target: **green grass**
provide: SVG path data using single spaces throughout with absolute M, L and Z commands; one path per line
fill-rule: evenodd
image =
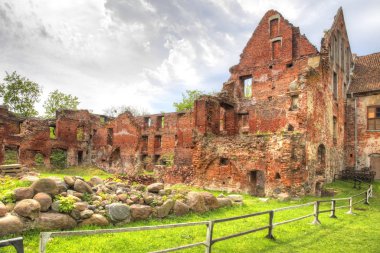
M 15 178 L 7 176 L 3 177 L 0 177 L 0 198 L 1 200 L 1 196 L 7 192 L 8 192 L 20 187 L 26 187 L 30 185 L 31 183 L 29 182 L 17 180 L 16 178 Z
M 103 179 L 108 178 L 113 176 L 113 175 L 102 170 L 98 168 L 94 167 L 80 166 L 76 166 L 78 167 L 71 167 L 63 169 L 54 169 L 40 168 L 36 168 L 35 170 L 40 173 L 40 177 L 52 177 L 50 176 L 63 178 L 63 177 L 68 175 L 73 176 L 80 176 L 87 180 L 94 176 L 98 176 Z
M 272 231 L 276 239 L 273 241 L 265 238 L 267 230 L 217 243 L 213 247 L 213 252 L 326 252 L 379 252 L 380 228 L 380 182 L 375 182 L 374 187 L 374 197 L 370 199 L 370 206 L 360 204 L 354 209 L 355 215 L 344 214 L 348 209 L 339 209 L 336 214 L 338 219 L 330 219 L 328 213 L 320 214 L 321 225 L 311 225 L 312 217 L 296 222 L 277 227 Z M 54 238 L 48 243 L 47 252 L 105 252 L 109 253 L 116 252 L 145 252 L 163 249 L 205 240 L 206 230 L 205 226 L 168 229 L 153 231 L 134 232 L 115 234 L 108 234 L 96 236 L 77 236 L 62 238 Z M 280 202 L 270 199 L 267 203 L 262 202 L 257 198 L 245 195 L 245 205 L 220 209 L 202 214 L 191 214 L 181 217 L 171 217 L 161 220 L 157 219 L 135 222 L 123 226 L 125 227 L 154 225 L 215 219 L 235 216 L 292 205 L 309 202 L 316 199 L 312 197 L 306 197 L 299 200 Z M 267 224 L 268 215 L 217 224 L 214 229 L 214 239 L 237 232 L 255 228 Z M 362 190 L 352 189 L 352 183 L 346 182 L 337 182 L 327 186 L 338 191 L 337 197 L 349 196 L 365 190 L 364 186 Z M 275 213 L 275 222 L 293 218 L 311 213 L 313 206 L 293 210 Z M 38 252 L 38 231 L 32 231 L 24 234 L 26 252 Z M 204 252 L 204 246 L 181 251 L 182 252 Z M 3 248 L 1 252 L 16 252 L 8 248 Z M 323 205 L 320 210 L 329 209 L 329 205 Z M 347 204 L 339 202 L 337 206 Z

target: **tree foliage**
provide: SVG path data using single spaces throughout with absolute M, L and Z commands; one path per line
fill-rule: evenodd
M 142 108 L 138 108 L 133 106 L 127 105 L 123 105 L 121 106 L 114 106 L 104 109 L 103 112 L 106 116 L 111 117 L 116 117 L 121 114 L 125 112 L 129 112 L 134 116 L 141 116 L 149 114 L 149 113 L 146 109 Z
M 62 109 L 71 109 L 76 110 L 80 102 L 76 96 L 73 96 L 69 94 L 65 94 L 59 91 L 60 90 L 56 90 L 52 92 L 51 92 L 48 97 L 43 106 L 45 110 L 45 116 L 49 118 L 51 118 L 55 117 L 56 113 L 57 110 Z
M 4 105 L 8 106 L 9 110 L 20 116 L 29 117 L 37 116 L 38 114 L 34 107 L 35 103 L 39 101 L 42 91 L 41 87 L 36 83 L 26 78 L 19 75 L 15 71 L 11 74 L 7 73 L 4 79 L 4 83 L 0 83 L 0 97 L 2 97 Z
M 192 109 L 194 105 L 194 101 L 200 97 L 201 96 L 206 94 L 202 91 L 196 90 L 186 90 L 186 93 L 182 93 L 182 101 L 178 102 L 174 102 L 173 105 L 175 108 L 177 112 L 183 111 L 187 111 Z

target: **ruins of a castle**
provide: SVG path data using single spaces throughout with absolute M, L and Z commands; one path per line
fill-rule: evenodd
M 223 84 L 221 92 L 215 96 L 203 96 L 195 102 L 193 110 L 181 112 L 150 115 L 135 117 L 128 112 L 113 118 L 92 114 L 85 110 L 59 110 L 55 119 L 18 118 L 4 107 L 0 108 L 0 137 L 1 143 L 0 162 L 4 161 L 7 150 L 16 150 L 19 162 L 28 166 L 36 165 L 36 155 L 41 156 L 46 167 L 51 165 L 50 155 L 57 150 L 63 150 L 67 158 L 67 165 L 92 164 L 111 172 L 133 174 L 153 169 L 165 183 L 185 183 L 216 189 L 243 191 L 259 196 L 270 196 L 285 192 L 294 195 L 313 194 L 319 192 L 323 184 L 332 180 L 335 174 L 347 167 L 369 167 L 377 172 L 376 178 L 380 178 L 380 53 L 356 57 L 351 52 L 342 9 L 338 9 L 331 28 L 322 37 L 320 51 L 310 43 L 306 37 L 277 11 L 271 10 L 264 15 L 242 53 L 238 64 L 230 68 L 230 79 Z

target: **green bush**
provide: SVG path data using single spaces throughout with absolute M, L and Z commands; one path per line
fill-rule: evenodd
M 1 196 L 0 197 L 1 202 L 5 203 L 3 204 L 11 203 L 15 203 L 16 201 L 15 195 L 14 195 L 13 191 L 8 191 L 6 192 Z
M 50 156 L 50 158 L 51 166 L 54 168 L 62 169 L 67 167 L 67 155 L 65 150 L 58 149 L 54 149 L 56 150 L 53 150 Z
M 4 164 L 14 164 L 18 163 L 18 151 L 13 149 L 5 149 L 4 158 Z
M 35 156 L 34 162 L 35 160 L 35 166 L 44 166 L 44 158 L 42 154 L 41 153 L 37 153 Z
M 64 213 L 70 213 L 74 208 L 75 199 L 71 196 L 70 195 L 66 197 L 62 196 L 60 196 L 57 198 L 59 201 L 59 212 Z

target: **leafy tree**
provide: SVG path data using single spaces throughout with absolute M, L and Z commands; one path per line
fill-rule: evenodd
M 182 101 L 177 103 L 178 102 L 174 102 L 173 105 L 175 108 L 177 112 L 183 111 L 187 111 L 192 109 L 194 105 L 194 101 L 200 97 L 201 96 L 206 94 L 202 91 L 196 90 L 186 90 L 186 93 L 182 93 Z
M 45 101 L 43 106 L 45 110 L 45 116 L 49 118 L 51 118 L 55 117 L 56 111 L 60 109 L 77 109 L 78 106 L 80 102 L 79 102 L 77 97 L 69 94 L 65 94 L 57 90 L 54 91 L 49 94 L 49 98 Z
M 116 117 L 121 114 L 128 111 L 129 112 L 134 116 L 142 116 L 150 113 L 145 109 L 143 108 L 138 108 L 133 106 L 127 105 L 123 105 L 121 106 L 114 106 L 107 108 L 103 110 L 104 114 L 109 117 Z
M 10 110 L 20 116 L 29 117 L 37 116 L 38 114 L 34 107 L 35 103 L 39 101 L 42 91 L 41 87 L 36 83 L 26 78 L 19 75 L 15 71 L 11 74 L 7 73 L 4 79 L 4 83 L 0 83 L 0 97 L 2 97 L 4 105 L 8 106 Z

